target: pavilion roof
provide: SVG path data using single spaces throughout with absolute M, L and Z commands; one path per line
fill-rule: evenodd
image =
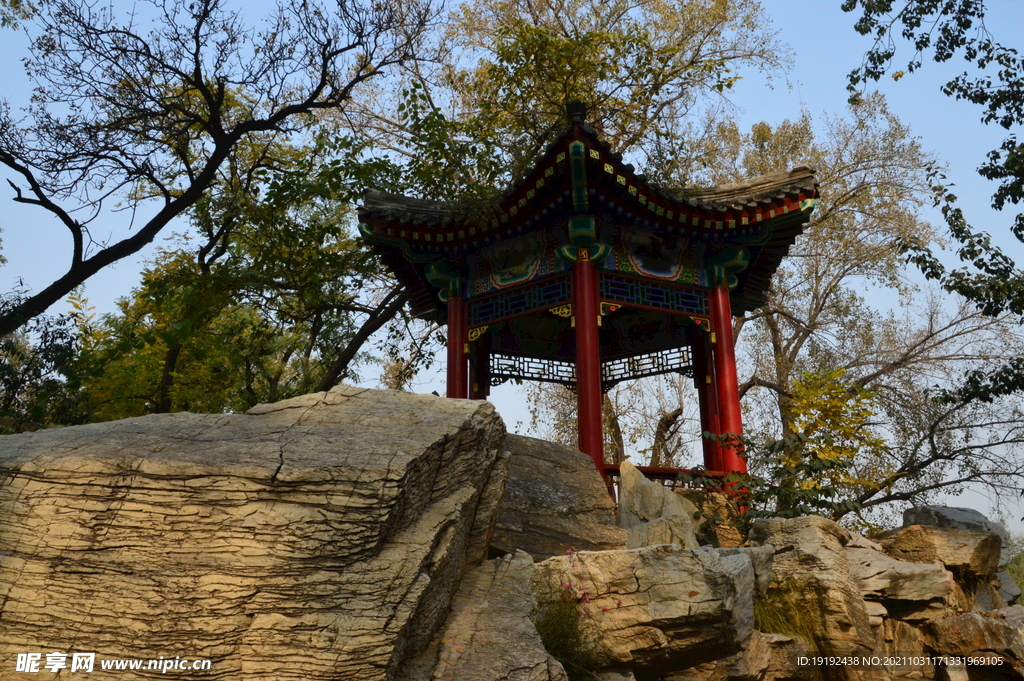
M 813 170 L 806 165 L 737 182 L 710 187 L 680 189 L 660 187 L 634 172 L 587 123 L 571 125 L 544 153 L 524 179 L 510 188 L 490 209 L 472 215 L 450 204 L 373 190 L 366 191 L 359 213 L 361 232 L 412 294 L 412 307 L 415 315 L 443 319 L 445 310 L 423 275 L 427 262 L 457 258 L 466 253 L 532 231 L 549 228 L 553 220 L 579 211 L 579 193 L 575 194 L 569 147 L 579 141 L 585 148 L 586 193 L 589 212 L 610 214 L 618 221 L 662 233 L 671 233 L 714 244 L 753 242 L 751 263 L 740 277 L 740 287 L 732 292 L 734 309 L 738 313 L 763 305 L 770 278 L 808 219 L 818 193 Z

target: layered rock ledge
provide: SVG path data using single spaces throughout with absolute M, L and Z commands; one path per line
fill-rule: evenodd
M 503 453 L 504 424 L 489 403 L 344 388 L 254 408 L 245 415 L 165 414 L 0 438 L 0 660 L 5 678 L 38 678 L 13 672 L 15 654 L 28 651 L 97 652 L 97 658 L 210 658 L 213 667 L 203 679 L 388 679 L 403 661 L 422 650 L 447 615 L 451 598 L 466 567 L 484 558 L 507 473 L 507 455 Z M 119 679 L 157 678 L 161 672 L 125 672 Z

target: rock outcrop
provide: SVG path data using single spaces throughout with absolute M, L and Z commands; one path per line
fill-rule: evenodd
M 931 563 L 923 564 L 897 560 L 884 553 L 879 545 L 858 536 L 856 541 L 851 541 L 845 548 L 845 554 L 853 577 L 861 595 L 867 602 L 869 617 L 873 626 L 881 625 L 881 618 L 889 616 L 890 611 L 904 620 L 922 621 L 945 616 L 956 606 L 957 587 L 951 573 L 940 564 Z
M 342 388 L 256 408 L 244 415 L 173 414 L 0 437 L 0 672 L 5 679 L 38 679 L 38 671 L 12 671 L 17 653 L 96 652 L 99 660 L 178 656 L 213 662 L 203 678 L 232 680 L 461 681 L 567 681 L 566 669 L 546 650 L 534 622 L 552 615 L 586 618 L 586 649 L 597 650 L 608 666 L 596 672 L 601 681 L 1024 681 L 1024 606 L 1004 607 L 1016 586 L 1005 572 L 1002 529 L 973 511 L 925 507 L 908 512 L 909 525 L 874 542 L 821 517 L 760 520 L 739 548 L 696 547 L 694 505 L 672 490 L 644 479 L 636 468 L 623 464 L 619 527 L 613 526 L 613 505 L 589 458 L 566 447 L 506 434 L 489 403 Z M 890 661 L 814 669 L 813 658 L 821 654 Z M 165 676 L 160 670 L 118 669 L 118 679 L 149 679 Z M 934 655 L 988 660 L 988 665 L 944 666 Z M 738 544 L 720 525 L 700 535 Z
M 810 650 L 802 639 L 783 635 L 762 633 L 756 630 L 751 633 L 748 645 L 738 653 L 721 660 L 703 663 L 682 671 L 668 674 L 663 677 L 665 681 L 815 681 L 815 669 L 809 664 L 798 664 L 799 659 L 811 655 Z
M 826 642 L 834 655 L 862 654 L 874 648 L 874 638 L 865 604 L 851 570 L 844 548 L 852 539 L 851 533 L 830 520 L 815 515 L 791 519 L 774 518 L 756 521 L 749 537 L 753 543 L 774 545 L 773 573 L 775 585 L 782 586 L 798 600 L 797 606 L 815 613 L 815 636 L 821 642 Z
M 904 512 L 903 527 L 907 528 L 917 525 L 957 530 L 971 530 L 983 533 L 993 533 L 999 536 L 1002 542 L 998 562 L 997 570 L 990 589 L 985 589 L 981 595 L 981 605 L 989 607 L 999 607 L 1000 602 L 1010 605 L 1016 604 L 1022 592 L 1010 575 L 1005 572 L 1010 559 L 1007 531 L 1001 524 L 991 521 L 977 510 L 966 508 L 954 508 L 934 506 L 920 506 L 908 509 Z
M 498 513 L 492 549 L 509 554 L 522 549 L 538 560 L 565 554 L 567 550 L 605 550 L 626 548 L 626 532 L 615 525 L 615 507 L 590 457 L 570 447 L 533 438 L 510 434 L 506 437 L 505 446 L 511 455 L 507 488 Z
M 452 601 L 452 611 L 441 631 L 424 653 L 409 662 L 396 676 L 396 681 L 443 681 L 453 679 L 461 681 L 568 681 L 561 665 L 545 651 L 540 637 L 530 618 L 536 606 L 532 590 L 534 563 L 530 555 L 522 551 L 483 563 L 469 571 Z
M 998 569 L 1004 569 L 1009 561 L 1009 554 L 1007 548 L 1008 536 L 1004 527 L 1000 524 L 989 520 L 985 515 L 974 509 L 966 508 L 925 505 L 908 508 L 903 512 L 903 528 L 917 525 L 935 527 L 944 529 L 971 530 L 994 533 L 999 535 L 1003 543 Z
M 97 652 L 99 659 L 180 656 L 213 660 L 207 678 L 384 681 L 406 659 L 424 648 L 449 613 L 449 602 L 467 565 L 482 560 L 507 474 L 503 423 L 490 404 L 382 391 L 341 388 L 255 408 L 245 415 L 168 414 L 0 437 L 0 659 L 6 664 L 25 651 Z M 160 673 L 123 671 L 120 679 L 155 678 Z M 15 674 L 5 665 L 4 679 L 37 678 L 38 674 Z
M 946 529 L 916 525 L 902 529 L 879 542 L 886 553 L 902 561 L 917 563 L 927 563 L 938 562 L 960 575 L 976 577 L 994 575 L 997 570 L 1002 543 L 998 534 L 979 530 Z
M 881 541 L 882 548 L 890 555 L 907 562 L 938 564 L 950 571 L 955 581 L 956 591 L 955 605 L 958 609 L 987 611 L 1007 607 L 1009 599 L 1003 597 L 1003 592 L 1012 597 L 1014 584 L 997 573 L 1001 554 L 1002 540 L 998 533 L 984 530 L 970 529 L 953 529 L 914 525 L 895 532 Z
M 626 667 L 646 676 L 680 670 L 742 652 L 746 648 L 754 626 L 753 607 L 758 584 L 754 564 L 763 565 L 772 548 L 735 549 L 727 552 L 712 548 L 683 549 L 673 545 L 662 545 L 624 551 L 582 552 L 547 560 L 538 564 L 533 584 L 538 602 L 552 601 L 568 593 L 584 602 L 599 633 L 601 650 L 612 666 Z
M 766 603 L 786 598 L 786 607 L 813 613 L 806 641 L 817 654 L 869 657 L 873 663 L 856 667 L 831 667 L 818 670 L 815 678 L 872 681 L 906 681 L 925 679 L 940 681 L 979 681 L 991 679 L 1022 679 L 1009 660 L 1016 660 L 1018 641 L 1024 638 L 1024 610 L 1006 609 L 983 613 L 960 614 L 979 604 L 983 586 L 991 584 L 1001 547 L 997 534 L 976 528 L 912 526 L 891 534 L 877 543 L 850 532 L 821 517 L 758 520 L 750 534 L 751 542 L 771 542 L 775 547 L 773 589 Z M 775 666 L 758 673 L 756 645 L 751 644 L 745 657 L 747 673 L 722 661 L 706 667 L 714 672 L 693 681 L 765 681 L 805 673 L 807 668 Z M 967 656 L 1002 655 L 1007 661 L 1001 670 L 948 668 L 932 663 L 934 654 Z
M 697 509 L 690 501 L 661 484 L 647 480 L 641 472 L 626 460 L 620 467 L 619 510 L 619 525 L 627 530 L 627 547 L 632 549 L 663 544 L 675 544 L 682 548 L 693 548 L 698 546 L 694 526 Z
M 980 679 L 1024 679 L 1024 606 L 1017 605 L 985 613 L 970 612 L 929 623 L 924 629 L 929 646 L 939 654 L 944 655 L 976 658 L 980 661 L 999 659 L 996 664 L 972 666 L 965 676 L 971 680 Z
M 701 515 L 695 526 L 695 531 L 701 541 L 705 540 L 717 547 L 727 548 L 740 547 L 747 538 L 738 530 L 739 514 L 735 501 L 723 493 L 686 487 L 675 489 L 676 493 L 694 505 Z

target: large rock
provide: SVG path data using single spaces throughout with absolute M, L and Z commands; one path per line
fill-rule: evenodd
M 993 577 L 999 564 L 1002 541 L 998 533 L 980 530 L 939 528 L 928 526 L 914 525 L 900 530 L 879 542 L 887 554 L 899 560 L 918 563 L 930 563 L 938 561 L 959 576 L 968 575 L 975 577 Z
M 967 613 L 928 623 L 924 630 L 927 643 L 937 654 L 942 655 L 981 658 L 1001 657 L 1001 664 L 985 665 L 986 669 L 976 667 L 967 669 L 966 677 L 972 680 L 1019 679 L 1024 677 L 1024 606 L 1019 605 L 1001 609 L 988 613 Z
M 594 678 L 598 681 L 637 681 L 637 679 L 629 669 L 606 669 L 594 674 Z
M 698 510 L 690 501 L 662 484 L 650 481 L 630 462 L 625 461 L 620 465 L 619 525 L 627 530 L 627 547 L 632 549 L 663 544 L 675 544 L 683 548 L 694 548 L 698 546 L 693 524 Z
M 974 509 L 957 507 L 948 507 L 926 505 L 908 508 L 903 512 L 903 528 L 915 525 L 931 526 L 947 529 L 974 530 L 985 532 L 993 532 L 999 535 L 1002 540 L 1002 548 L 999 566 L 1000 570 L 1004 569 L 1010 560 L 1008 544 L 1008 535 L 1005 528 L 999 523 L 989 520 L 985 515 Z
M 888 554 L 901 560 L 922 563 L 940 563 L 951 571 L 956 581 L 958 596 L 956 603 L 960 610 L 972 610 L 988 611 L 1005 607 L 1020 595 L 1012 589 L 1012 580 L 1004 580 L 997 571 L 1001 558 L 1002 539 L 999 533 L 980 529 L 957 529 L 932 526 L 913 525 L 899 530 L 882 540 L 882 546 Z
M 797 637 L 775 634 L 760 634 L 761 644 L 768 648 L 769 656 L 769 663 L 761 681 L 812 681 L 815 677 L 815 670 L 813 666 L 802 662 L 801 658 L 811 658 L 811 651 L 806 642 Z
M 391 392 L 341 388 L 255 408 L 245 415 L 168 414 L 0 437 L 0 630 L 0 659 L 5 661 L 4 678 L 17 678 L 6 665 L 19 651 L 97 651 L 99 659 L 163 655 L 210 659 L 217 679 L 387 680 L 404 659 L 422 649 L 447 615 L 451 596 L 468 563 L 481 561 L 508 469 L 502 447 L 504 425 L 490 404 Z M 151 674 L 123 671 L 118 679 L 152 678 Z
M 595 681 L 637 681 L 632 671 L 623 669 L 604 669 L 606 670 L 597 671 L 594 675 Z
M 905 509 L 903 515 L 903 526 L 922 525 L 951 529 L 964 529 L 979 530 L 987 532 L 995 532 L 1005 537 L 1006 533 L 1005 528 L 1000 524 L 990 520 L 983 514 L 975 509 L 959 507 L 948 507 L 929 505 L 923 505 Z
M 695 531 L 700 538 L 709 540 L 714 546 L 725 548 L 732 547 L 739 547 L 746 541 L 739 528 L 739 510 L 735 501 L 725 494 L 709 490 L 682 487 L 674 491 L 693 504 L 702 517 L 697 521 Z
M 530 618 L 536 604 L 532 592 L 534 564 L 531 555 L 521 552 L 489 561 L 467 573 L 452 601 L 452 612 L 443 629 L 423 654 L 408 664 L 395 678 L 399 681 L 442 681 L 452 679 L 463 681 L 566 681 L 567 677 L 561 665 L 545 651 L 540 637 Z
M 919 506 L 904 510 L 903 526 L 922 525 L 950 529 L 973 530 L 998 534 L 1002 541 L 997 572 L 993 583 L 982 591 L 978 600 L 982 606 L 990 603 L 998 607 L 1001 602 L 1010 605 L 1016 604 L 1021 595 L 1021 591 L 1013 579 L 1005 571 L 1011 558 L 1007 531 L 1002 524 L 988 519 L 985 515 L 976 510 L 968 508 L 932 506 Z
M 933 527 L 941 527 L 945 529 L 976 529 L 985 533 L 994 533 L 1000 537 L 1005 548 L 1010 537 L 1007 533 L 1007 528 L 1001 524 L 989 519 L 985 514 L 972 508 L 962 508 L 950 506 L 913 506 L 903 511 L 903 526 L 908 527 L 912 525 L 929 525 Z M 999 567 L 1006 567 L 1008 563 L 1000 561 Z
M 902 620 L 929 619 L 945 616 L 951 604 L 950 600 L 956 589 L 953 577 L 943 566 L 935 564 L 920 564 L 896 560 L 874 548 L 853 547 L 848 545 L 845 550 L 851 576 L 855 579 L 860 593 L 865 599 L 886 602 L 886 608 Z
M 753 628 L 753 606 L 757 583 L 753 563 L 761 560 L 760 553 L 771 553 L 771 549 L 734 550 L 728 554 L 712 548 L 682 549 L 669 544 L 624 551 L 584 552 L 550 559 L 538 564 L 533 584 L 539 603 L 561 598 L 568 590 L 587 601 L 599 634 L 601 648 L 610 665 L 628 668 L 647 676 L 673 671 L 736 654 L 746 648 Z
M 815 636 L 821 645 L 827 645 L 832 653 L 840 655 L 864 653 L 874 647 L 874 638 L 865 605 L 851 570 L 844 548 L 853 538 L 849 532 L 832 521 L 818 516 L 806 516 L 792 519 L 773 518 L 756 521 L 750 533 L 750 542 L 775 546 L 773 569 L 775 586 L 783 587 L 798 599 L 798 606 L 814 613 Z
M 930 652 L 918 627 L 896 619 L 886 619 L 878 629 L 878 636 L 875 649 L 872 655 L 890 663 L 877 671 L 879 680 L 884 677 L 893 681 L 915 681 L 919 679 L 936 679 L 936 668 L 931 662 Z
M 615 526 L 615 507 L 590 457 L 570 447 L 537 439 L 510 434 L 506 438 L 506 448 L 511 454 L 508 486 L 499 509 L 492 546 L 495 550 L 511 553 L 518 549 L 528 552 L 537 560 L 565 554 L 567 550 L 597 550 L 626 548 L 626 532 Z

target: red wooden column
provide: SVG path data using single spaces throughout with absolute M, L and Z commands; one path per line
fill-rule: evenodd
M 691 348 L 694 371 L 695 386 L 697 391 L 701 425 L 701 431 L 716 434 L 721 434 L 714 368 L 710 346 L 710 336 L 698 327 L 694 332 L 694 338 Z M 705 468 L 710 471 L 722 471 L 722 465 L 718 442 L 706 439 L 702 439 Z
M 729 288 L 725 285 L 717 285 L 711 290 L 710 301 L 713 334 L 714 382 L 717 395 L 720 433 L 742 435 L 742 424 L 729 295 Z M 740 455 L 740 447 L 724 445 L 720 447 L 722 468 L 726 472 L 747 472 L 746 463 Z
M 599 473 L 604 477 L 601 371 L 599 329 L 599 291 L 597 270 L 594 263 L 589 260 L 589 247 L 581 247 L 572 272 L 572 293 L 576 343 L 576 381 L 578 408 L 578 439 L 580 451 L 591 456 Z
M 463 399 L 468 398 L 468 360 L 465 352 L 468 341 L 468 314 L 465 300 L 460 296 L 451 295 L 447 302 L 448 311 L 447 336 L 447 397 Z

